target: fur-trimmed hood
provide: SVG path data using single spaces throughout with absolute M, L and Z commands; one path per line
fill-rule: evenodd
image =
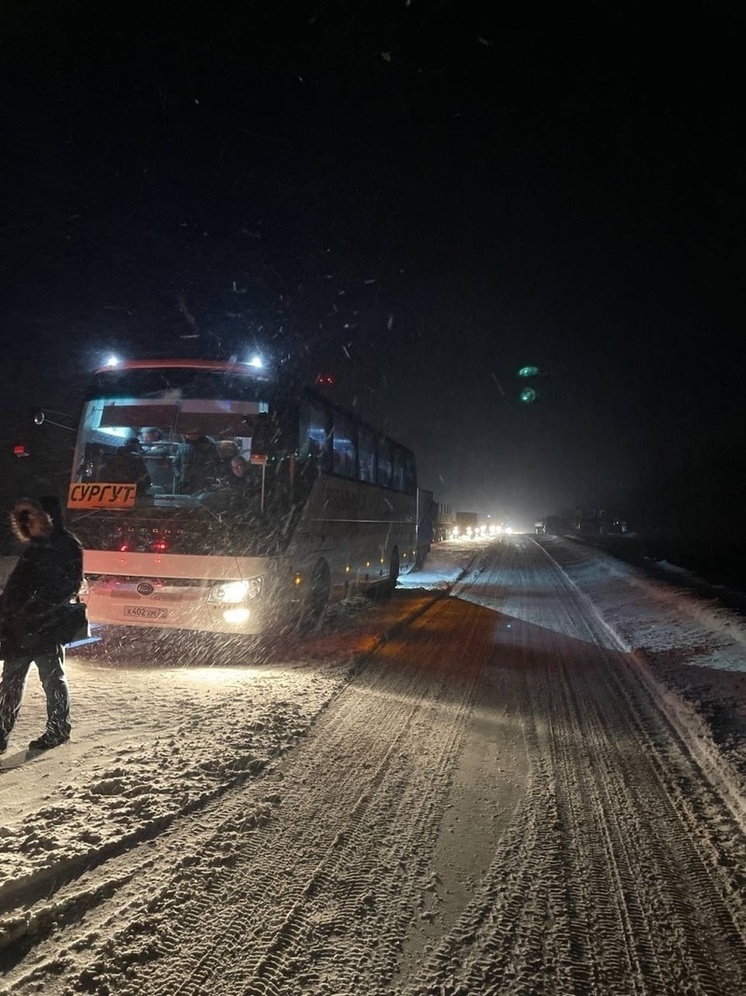
M 31 539 L 28 527 L 29 517 L 33 514 L 47 515 L 49 514 L 40 502 L 29 498 L 22 498 L 15 503 L 10 512 L 10 522 L 11 528 L 16 538 L 23 543 L 28 543 Z
M 21 643 L 19 637 L 37 627 L 49 611 L 73 598 L 79 591 L 83 578 L 83 551 L 79 540 L 64 528 L 59 502 L 52 496 L 44 496 L 37 500 L 26 498 L 16 501 L 10 513 L 10 522 L 16 536 L 23 544 L 23 549 L 7 580 L 0 602 L 0 637 L 4 654 L 20 652 Z M 53 528 L 45 539 L 32 538 L 29 531 L 31 517 L 41 514 L 51 520 Z
M 53 535 L 57 534 L 64 529 L 62 509 L 59 501 L 54 495 L 45 495 L 36 500 L 28 498 L 19 499 L 14 505 L 10 513 L 10 522 L 13 533 L 20 542 L 25 543 L 30 541 L 28 526 L 29 516 L 33 513 L 46 515 L 51 519 L 53 526 Z

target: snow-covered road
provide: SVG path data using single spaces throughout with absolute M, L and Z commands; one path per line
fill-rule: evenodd
M 746 991 L 745 843 L 738 720 L 742 703 L 732 692 L 746 665 L 740 623 L 597 553 L 560 541 L 519 537 L 488 547 L 445 545 L 435 549 L 426 572 L 409 576 L 388 605 L 358 600 L 331 610 L 323 631 L 310 639 L 265 648 L 241 663 L 235 647 L 211 667 L 205 645 L 90 647 L 69 657 L 75 702 L 74 741 L 30 761 L 22 747 L 42 726 L 43 703 L 33 674 L 21 720 L 0 767 L 0 963 L 8 993 L 225 994 L 404 994 L 449 993 L 577 994 L 727 994 Z M 723 716 L 709 708 L 726 680 L 730 740 L 723 737 Z M 709 669 L 708 699 L 691 708 L 701 669 Z

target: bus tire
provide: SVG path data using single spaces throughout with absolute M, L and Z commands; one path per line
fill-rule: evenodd
M 316 629 L 320 627 L 330 595 L 331 585 L 330 571 L 326 560 L 320 559 L 314 567 L 302 607 L 299 628 L 305 630 Z
M 378 594 L 381 599 L 385 600 L 391 597 L 395 589 L 400 571 L 400 557 L 398 547 L 394 547 L 391 553 L 389 567 L 388 575 L 379 588 Z
M 392 593 L 396 586 L 400 572 L 400 557 L 398 547 L 394 547 L 391 555 L 389 571 L 389 583 L 392 591 Z

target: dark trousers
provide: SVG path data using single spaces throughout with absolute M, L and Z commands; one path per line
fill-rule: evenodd
M 70 707 L 68 687 L 64 669 L 65 654 L 63 645 L 53 645 L 47 649 L 32 656 L 26 655 L 10 657 L 4 661 L 0 689 L 0 737 L 7 738 L 15 723 L 21 704 L 27 676 L 32 663 L 36 663 L 47 701 L 47 731 L 56 736 L 70 736 Z

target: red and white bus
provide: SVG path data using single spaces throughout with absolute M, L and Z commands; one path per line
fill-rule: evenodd
M 395 585 L 397 576 L 413 566 L 416 556 L 416 470 L 414 453 L 310 388 L 292 388 L 249 363 L 177 359 L 123 361 L 100 369 L 82 411 L 67 502 L 70 527 L 82 540 L 90 620 L 104 625 L 185 629 L 209 632 L 257 634 L 272 626 L 319 619 L 329 598 L 340 597 L 356 586 Z

